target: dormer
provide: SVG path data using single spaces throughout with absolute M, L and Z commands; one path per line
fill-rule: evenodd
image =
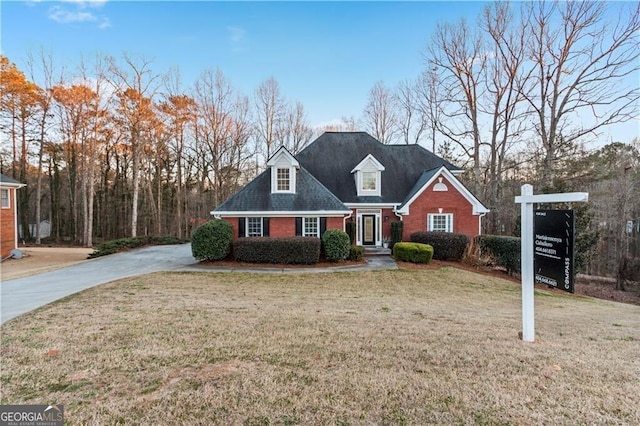
M 385 170 L 385 168 L 373 155 L 369 154 L 357 165 L 353 169 L 351 172 L 354 176 L 358 196 L 381 196 L 381 172 Z
M 271 158 L 265 163 L 271 172 L 271 193 L 296 193 L 296 170 L 300 167 L 299 163 L 291 153 L 282 145 Z

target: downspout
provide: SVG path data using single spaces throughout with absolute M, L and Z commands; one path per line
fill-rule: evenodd
M 347 219 L 351 218 L 353 214 L 353 212 L 351 209 L 350 212 L 347 216 L 346 215 L 343 219 L 343 231 L 347 232 L 346 231 L 346 223 Z
M 489 212 L 484 212 L 479 215 L 479 224 L 478 235 L 481 235 L 482 223 L 482 218 Z

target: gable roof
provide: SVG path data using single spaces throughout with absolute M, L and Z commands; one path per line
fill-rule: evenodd
M 458 179 L 456 179 L 453 175 L 446 167 L 442 166 L 438 168 L 425 171 L 417 181 L 398 209 L 398 212 L 402 214 L 408 214 L 411 203 L 421 194 L 440 176 L 444 176 L 447 180 L 472 206 L 473 214 L 476 215 L 490 212 Z
M 211 212 L 212 215 L 229 216 L 250 213 L 254 214 L 261 213 L 281 214 L 295 212 L 313 212 L 331 214 L 347 214 L 351 211 L 333 194 L 305 169 L 301 166 L 297 173 L 296 193 L 271 193 L 271 171 L 267 169 L 244 187 Z
M 365 132 L 326 132 L 295 156 L 302 166 L 306 169 L 344 203 L 378 203 L 399 204 L 405 199 L 425 171 L 442 167 L 452 171 L 461 170 L 447 161 L 418 145 L 385 145 Z M 354 177 L 350 172 L 370 154 L 384 166 L 385 170 L 381 172 L 381 197 L 358 197 Z
M 26 184 L 24 184 L 16 180 L 5 175 L 0 173 L 0 186 L 7 187 L 16 188 L 20 188 L 26 186 Z

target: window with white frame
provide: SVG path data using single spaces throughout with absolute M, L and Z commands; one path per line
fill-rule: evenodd
M 362 173 L 362 191 L 377 191 L 377 178 L 378 172 L 364 171 Z
M 319 237 L 319 222 L 317 217 L 313 217 L 311 218 L 303 218 L 303 236 L 312 237 Z
M 247 220 L 246 227 L 247 230 L 246 235 L 249 237 L 259 237 L 263 236 L 263 221 L 261 217 L 249 217 L 245 220 Z
M 277 168 L 277 191 L 290 191 L 290 168 Z
M 428 231 L 453 232 L 453 214 L 449 213 L 444 214 L 438 213 L 440 214 L 428 214 Z
M 10 206 L 9 189 L 2 189 L 0 190 L 1 200 L 1 208 L 6 208 L 4 209 L 10 208 Z

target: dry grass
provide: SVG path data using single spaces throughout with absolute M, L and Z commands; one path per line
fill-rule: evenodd
M 537 343 L 527 345 L 516 338 L 521 325 L 519 287 L 512 283 L 451 268 L 438 270 L 319 274 L 259 274 L 161 273 L 100 286 L 9 322 L 2 327 L 1 403 L 63 403 L 68 424 L 228 424 L 251 425 L 288 424 L 640 424 L 640 307 L 539 291 L 536 299 Z

